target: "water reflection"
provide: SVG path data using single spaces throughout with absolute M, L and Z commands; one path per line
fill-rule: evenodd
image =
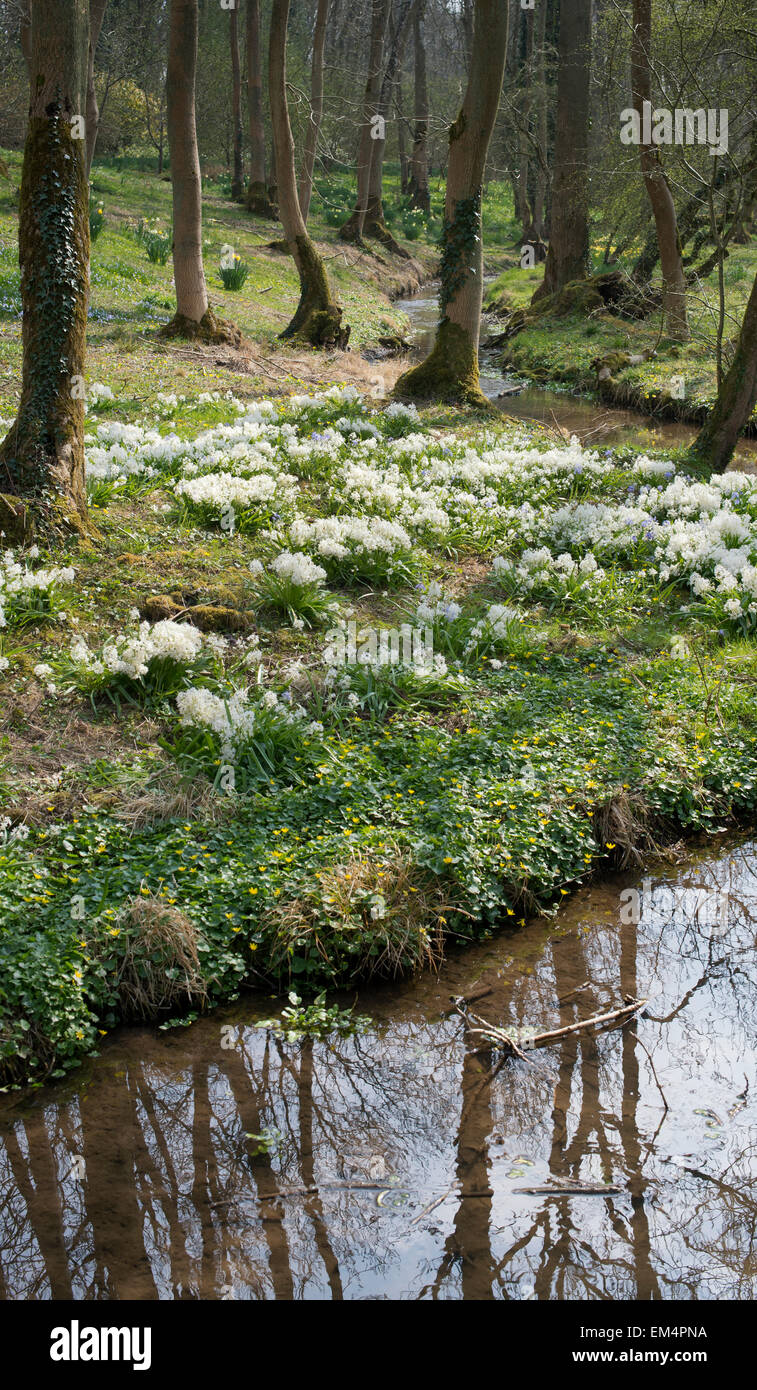
M 756 847 L 748 842 L 669 874 L 646 882 L 639 922 L 624 922 L 620 895 L 628 880 L 587 891 L 555 924 L 540 922 L 452 958 L 439 978 L 362 996 L 359 1009 L 375 1018 L 370 1032 L 351 1039 L 289 1045 L 253 1027 L 271 1004 L 241 1006 L 169 1035 L 123 1032 L 77 1081 L 0 1106 L 0 1297 L 59 1298 L 747 1299 L 756 1294 L 754 1173 L 757 1168 L 754 1079 Z M 557 1045 L 500 1065 L 449 1009 L 449 996 L 491 986 L 477 1007 L 492 1022 L 539 1029 L 572 1023 L 632 997 L 649 996 L 646 1014 L 619 1031 L 566 1034 Z M 617 1184 L 614 1196 L 516 1192 L 558 1179 Z M 728 911 L 702 914 L 691 885 L 718 888 Z
M 487 336 L 501 333 L 502 323 L 494 316 L 485 314 L 482 333 L 483 348 L 480 355 L 481 389 L 489 399 L 496 402 L 509 417 L 539 422 L 558 431 L 567 440 L 574 433 L 588 449 L 631 445 L 641 451 L 683 447 L 691 443 L 698 433 L 699 425 L 647 416 L 632 409 L 601 404 L 586 397 L 529 383 L 519 394 L 510 394 L 510 388 L 524 380 L 517 373 L 502 372 L 502 348 L 486 349 Z M 410 321 L 409 338 L 419 359 L 433 349 L 439 316 L 437 287 L 433 284 L 425 286 L 417 295 L 396 301 L 395 307 L 405 313 Z M 757 440 L 749 435 L 738 440 L 732 467 L 751 473 L 757 465 Z

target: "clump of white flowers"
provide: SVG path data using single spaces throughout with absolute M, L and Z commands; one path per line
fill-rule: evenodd
M 405 577 L 413 561 L 411 537 L 402 525 L 385 519 L 346 515 L 318 518 L 313 521 L 298 519 L 289 527 L 289 536 L 293 543 L 318 555 L 325 563 L 329 571 L 371 579 Z
M 93 650 L 82 637 L 73 643 L 66 660 L 61 661 L 61 676 L 74 687 L 91 694 L 111 688 L 133 694 L 135 685 L 146 695 L 169 696 L 189 681 L 196 678 L 225 647 L 225 639 L 211 639 L 189 624 L 163 619 L 153 625 L 143 620 L 134 632 L 117 633 L 108 638 L 99 649 Z
M 32 569 L 28 562 L 39 557 L 39 548 L 33 545 L 26 553 L 23 563 L 12 549 L 0 552 L 0 628 L 21 626 L 54 613 L 57 600 L 57 591 L 62 586 L 71 584 L 76 576 L 73 567 L 55 567 Z
M 325 586 L 328 573 L 305 552 L 284 550 L 272 560 L 267 571 L 259 561 L 252 561 L 249 567 L 254 577 L 258 602 L 264 607 L 271 608 L 288 617 L 293 627 L 298 630 L 336 614 L 338 605 Z

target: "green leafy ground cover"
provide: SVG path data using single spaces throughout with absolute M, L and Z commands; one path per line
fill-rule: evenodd
M 119 1021 L 185 1018 L 247 986 L 294 987 L 301 995 L 437 963 L 446 943 L 517 926 L 533 910 L 551 911 L 589 875 L 659 841 L 753 815 L 757 783 L 754 632 L 757 609 L 757 484 L 737 473 L 712 484 L 688 477 L 679 459 L 639 460 L 632 452 L 559 447 L 540 428 L 435 409 L 417 416 L 344 386 L 304 398 L 295 381 L 312 358 L 323 381 L 355 377 L 354 357 L 288 356 L 273 344 L 296 299 L 290 263 L 259 243 L 273 235 L 210 189 L 206 221 L 208 273 L 230 241 L 251 268 L 242 290 L 214 301 L 255 339 L 259 366 L 230 378 L 228 361 L 159 346 L 152 332 L 172 312 L 170 266 L 151 261 L 133 231 L 137 207 L 167 224 L 169 185 L 129 170 L 101 169 L 94 180 L 106 220 L 94 246 L 88 410 L 88 490 L 100 541 L 52 555 L 4 552 L 0 569 L 0 816 L 0 1056 L 5 1084 L 37 1081 L 76 1066 Z M 315 211 L 359 343 L 399 327 L 370 259 L 345 262 L 334 238 L 339 188 L 332 181 Z M 13 189 L 0 199 L 3 414 L 13 415 L 21 360 Z M 429 650 L 395 662 L 387 633 L 403 624 L 433 635 Z M 491 197 L 485 216 L 505 226 L 508 201 Z M 430 262 L 431 241 L 411 241 Z

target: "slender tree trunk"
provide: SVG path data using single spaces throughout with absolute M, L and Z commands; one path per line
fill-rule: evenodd
M 91 171 L 99 126 L 99 113 L 94 81 L 95 55 L 108 0 L 89 0 L 89 37 L 87 83 L 86 126 L 87 174 Z
M 236 5 L 229 11 L 230 27 L 230 51 L 232 74 L 232 114 L 233 136 L 233 169 L 231 191 L 232 199 L 239 200 L 243 195 L 243 160 L 242 156 L 243 136 L 241 101 L 241 71 L 237 12 Z
M 265 172 L 265 137 L 262 98 L 261 37 L 260 0 L 247 0 L 247 64 L 248 120 L 250 148 L 250 179 L 247 195 L 247 207 L 250 212 L 268 218 L 275 215 L 275 209 L 268 195 Z
M 363 227 L 364 233 L 377 239 L 394 254 L 410 260 L 409 254 L 394 238 L 385 223 L 383 207 L 383 166 L 386 147 L 386 126 L 391 96 L 394 88 L 404 37 L 405 26 L 409 18 L 411 0 L 397 0 L 394 31 L 392 35 L 389 56 L 382 83 L 377 112 L 383 123 L 373 143 L 366 210 Z
M 294 317 L 282 334 L 282 338 L 300 337 L 317 346 L 346 346 L 350 331 L 341 324 L 342 310 L 333 299 L 324 263 L 315 246 L 308 236 L 297 193 L 294 145 L 289 116 L 286 87 L 286 48 L 289 8 L 289 0 L 273 0 L 271 18 L 269 57 L 270 102 L 278 183 L 280 216 L 285 236 L 297 267 L 300 281 L 300 301 Z
M 533 11 L 522 10 L 519 39 L 523 88 L 518 105 L 519 120 L 518 139 L 518 165 L 516 214 L 521 224 L 521 242 L 533 241 L 532 214 L 529 197 L 530 147 L 529 136 L 531 117 L 531 86 L 532 76 L 531 65 L 533 46 Z
M 535 134 L 540 154 L 536 164 L 535 186 L 532 221 L 537 243 L 541 243 L 545 233 L 545 210 L 548 176 L 547 170 L 548 142 L 546 76 L 545 64 L 546 2 L 537 6 L 534 21 L 534 49 L 535 61 L 534 84 L 534 118 Z
M 0 529 L 6 541 L 27 541 L 37 532 L 50 543 L 65 530 L 88 531 L 84 455 L 84 374 L 90 250 L 85 130 L 82 126 L 86 100 L 88 0 L 34 0 L 29 47 L 30 110 L 20 193 L 19 250 L 21 281 L 23 359 L 21 393 L 17 417 L 0 449 Z
M 413 13 L 414 65 L 414 138 L 411 159 L 410 189 L 412 206 L 428 214 L 430 209 L 428 158 L 428 139 L 429 105 L 426 64 L 425 27 L 426 0 L 416 0 Z
M 371 166 L 376 132 L 378 128 L 376 120 L 380 95 L 381 69 L 389 5 L 389 0 L 372 0 L 370 45 L 367 77 L 357 159 L 357 196 L 355 208 L 349 219 L 344 223 L 339 232 L 341 239 L 351 242 L 361 242 L 368 202 Z
M 173 257 L 178 317 L 196 325 L 204 319 L 209 308 L 202 256 L 202 218 L 201 177 L 196 132 L 195 105 L 195 89 L 198 43 L 198 0 L 171 0 L 168 62 L 167 69 L 167 119 L 173 193 Z
M 23 12 L 20 21 L 20 44 L 25 61 L 27 70 L 27 75 L 30 75 L 31 61 L 31 0 L 29 0 L 29 9 Z
M 400 73 L 396 84 L 394 101 L 395 117 L 397 124 L 397 148 L 400 167 L 400 189 L 403 197 L 410 193 L 410 158 L 408 154 L 406 140 L 405 120 L 403 106 L 402 74 Z
M 467 88 L 460 112 L 449 133 L 449 157 L 444 224 L 440 301 L 441 318 L 432 354 L 422 363 L 401 376 L 394 390 L 398 396 L 419 399 L 441 399 L 481 405 L 487 404 L 479 385 L 478 350 L 482 300 L 483 256 L 481 234 L 481 195 L 486 158 L 498 107 L 506 55 L 509 20 L 507 0 L 476 0 L 472 51 Z
M 533 297 L 534 302 L 547 295 L 559 292 L 567 283 L 586 277 L 590 268 L 588 216 L 588 145 L 590 110 L 591 42 L 591 0 L 560 0 L 556 129 L 550 241 L 546 259 L 544 280 Z
M 715 405 L 690 450 L 690 457 L 718 474 L 725 471 L 741 434 L 749 421 L 757 401 L 757 280 L 756 276 L 747 304 L 738 343 L 733 361 L 723 380 Z
M 239 341 L 239 331 L 219 322 L 209 306 L 202 254 L 202 187 L 196 128 L 195 95 L 199 21 L 197 0 L 171 0 L 166 88 L 167 102 L 167 126 L 171 170 L 173 217 L 173 261 L 177 308 L 175 316 L 161 331 L 164 336 L 197 337 L 211 341 Z
M 313 37 L 310 115 L 308 122 L 300 174 L 298 194 L 303 221 L 307 223 L 312 192 L 315 159 L 323 112 L 323 71 L 328 12 L 330 0 L 318 0 Z
M 680 241 L 672 192 L 663 171 L 658 149 L 653 143 L 643 144 L 643 102 L 651 102 L 651 0 L 633 0 L 633 33 L 631 51 L 631 69 L 633 105 L 639 116 L 642 138 L 640 149 L 641 168 L 656 226 L 663 283 L 663 306 L 667 334 L 675 341 L 686 341 L 689 335 L 687 319 L 686 290 Z

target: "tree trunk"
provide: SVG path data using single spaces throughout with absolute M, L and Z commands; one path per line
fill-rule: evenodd
M 724 378 L 714 407 L 704 426 L 691 447 L 690 457 L 713 472 L 722 473 L 726 468 L 733 454 L 737 441 L 748 422 L 757 401 L 757 276 L 749 297 L 733 362 Z
M 516 183 L 517 194 L 516 203 L 516 215 L 521 224 L 521 242 L 533 241 L 532 212 L 529 197 L 531 102 L 531 85 L 532 77 L 531 66 L 533 47 L 533 11 L 522 10 L 521 15 L 520 32 L 518 36 L 523 87 L 517 106 L 518 112 L 518 173 Z
M 414 64 L 414 138 L 411 159 L 410 185 L 411 205 L 429 215 L 430 207 L 428 164 L 428 135 L 429 105 L 426 66 L 425 35 L 425 12 L 426 0 L 416 0 L 413 12 Z
M 313 37 L 310 116 L 307 129 L 300 175 L 298 194 L 303 221 L 307 223 L 312 192 L 315 159 L 323 112 L 323 70 L 328 12 L 330 0 L 318 0 Z
M 36 532 L 49 543 L 66 531 L 88 532 L 84 454 L 84 375 L 90 251 L 86 142 L 79 128 L 86 102 L 88 27 L 88 0 L 34 0 L 29 53 L 30 110 L 20 193 L 19 254 L 23 316 L 23 357 L 21 395 L 17 417 L 0 448 L 0 531 L 12 543 L 30 540 Z
M 261 47 L 261 29 L 260 0 L 248 0 L 247 19 L 247 65 L 248 121 L 250 148 L 250 179 L 247 195 L 247 207 L 250 212 L 268 218 L 275 216 L 275 209 L 268 195 L 265 172 L 265 137 L 262 100 Z
M 538 4 L 534 22 L 534 47 L 535 61 L 534 84 L 534 113 L 535 135 L 539 152 L 536 169 L 532 220 L 534 232 L 539 243 L 545 235 L 545 208 L 548 176 L 547 169 L 548 143 L 546 76 L 545 65 L 546 3 Z
M 410 157 L 407 151 L 405 121 L 403 106 L 402 76 L 400 72 L 395 89 L 394 106 L 397 125 L 397 149 L 400 168 L 400 190 L 403 197 L 409 194 L 411 190 L 410 177 Z
M 370 45 L 367 77 L 357 159 L 357 196 L 355 208 L 349 219 L 344 223 L 339 232 L 340 238 L 346 241 L 359 243 L 362 238 L 369 193 L 370 175 L 376 127 L 374 119 L 378 114 L 377 108 L 380 95 L 381 67 L 389 5 L 388 0 L 372 0 Z
M 270 101 L 279 197 L 280 215 L 284 233 L 298 270 L 300 282 L 300 301 L 294 317 L 281 335 L 284 339 L 297 337 L 317 346 L 346 346 L 350 330 L 341 326 L 342 310 L 333 299 L 323 261 L 307 233 L 297 194 L 294 145 L 289 117 L 286 88 L 286 48 L 289 7 L 289 0 L 273 0 L 271 18 L 269 56 Z
M 550 241 L 546 259 L 544 280 L 533 297 L 533 301 L 558 292 L 569 282 L 586 277 L 590 270 L 588 215 L 588 144 L 590 109 L 591 44 L 591 0 L 561 0 L 560 11 L 556 129 Z
M 173 261 L 177 308 L 174 318 L 160 330 L 163 336 L 200 338 L 207 341 L 239 341 L 240 333 L 216 318 L 209 306 L 202 254 L 202 187 L 196 129 L 195 93 L 198 41 L 198 0 L 171 0 L 166 88 L 167 102 L 167 126 L 171 173 L 173 213 Z
M 230 50 L 232 74 L 232 114 L 233 136 L 233 169 L 231 189 L 231 195 L 234 200 L 241 199 L 243 192 L 243 161 L 242 157 L 243 135 L 241 101 L 241 73 L 237 11 L 236 5 L 229 11 L 230 27 Z
M 108 0 L 89 0 L 89 34 L 86 113 L 86 132 L 87 174 L 91 171 L 99 126 L 99 113 L 94 82 L 94 67 L 96 50 Z
M 367 202 L 363 228 L 364 233 L 379 240 L 391 253 L 410 260 L 409 254 L 394 238 L 385 223 L 383 207 L 383 167 L 386 145 L 385 123 L 388 115 L 391 96 L 395 84 L 404 38 L 405 27 L 410 15 L 411 0 L 396 0 L 396 23 L 391 39 L 389 57 L 382 81 L 377 113 L 384 123 L 373 142 Z
M 476 0 L 472 51 L 467 88 L 460 112 L 449 133 L 449 154 L 441 274 L 440 311 L 442 315 L 432 353 L 425 361 L 401 376 L 394 390 L 397 396 L 418 399 L 439 399 L 486 406 L 487 402 L 479 386 L 478 347 L 481 315 L 483 259 L 481 235 L 481 205 L 482 183 L 489 144 L 498 107 L 507 48 L 508 4 L 501 0 Z
M 689 336 L 687 320 L 686 291 L 681 249 L 673 197 L 662 167 L 657 147 L 651 143 L 643 143 L 643 103 L 648 102 L 651 111 L 651 0 L 633 0 L 633 33 L 631 49 L 631 70 L 633 105 L 639 117 L 642 139 L 640 150 L 641 168 L 656 227 L 663 284 L 663 306 L 667 335 L 675 341 L 686 341 Z

